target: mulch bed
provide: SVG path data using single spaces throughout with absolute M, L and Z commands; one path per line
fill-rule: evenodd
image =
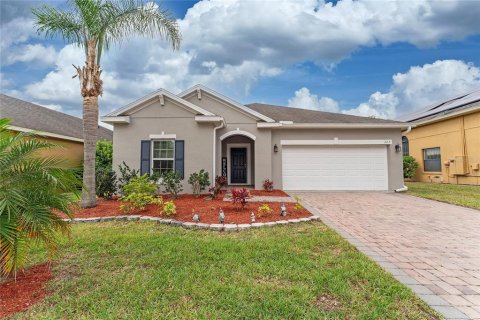
M 251 195 L 254 196 L 279 196 L 277 197 L 284 196 L 289 196 L 283 190 L 275 189 L 271 191 L 259 190 L 249 190 Z
M 223 198 L 214 200 L 210 200 L 204 195 L 197 198 L 191 195 L 182 195 L 178 198 L 173 200 L 176 206 L 177 212 L 175 215 L 167 217 L 161 214 L 158 206 L 154 205 L 149 205 L 145 210 L 132 213 L 132 215 L 140 215 L 170 218 L 181 221 L 192 222 L 192 208 L 200 217 L 200 222 L 210 224 L 215 223 L 219 223 L 218 218 L 220 207 L 225 212 L 225 224 L 240 224 L 251 223 L 250 213 L 255 211 L 256 222 L 268 222 L 281 220 L 302 218 L 311 216 L 310 212 L 304 208 L 297 210 L 294 209 L 294 203 L 286 203 L 288 215 L 285 217 L 280 216 L 280 202 L 250 202 L 243 211 L 238 210 L 238 206 L 230 202 L 223 201 Z M 78 209 L 74 214 L 74 218 L 82 218 L 126 215 L 119 208 L 121 202 L 117 200 L 109 200 L 97 199 L 97 207 L 85 209 Z M 274 210 L 270 215 L 260 218 L 257 217 L 257 208 L 264 203 L 268 204 Z M 167 197 L 163 198 L 166 201 L 171 200 Z
M 49 267 L 48 263 L 43 263 L 32 267 L 22 272 L 18 272 L 16 281 L 12 278 L 0 283 L 0 318 L 25 310 L 35 303 L 43 299 L 48 293 L 45 288 L 46 284 L 53 276 Z

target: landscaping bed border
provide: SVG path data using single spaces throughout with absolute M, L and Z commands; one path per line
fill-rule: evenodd
M 72 223 L 92 223 L 114 221 L 154 221 L 163 224 L 182 227 L 188 229 L 205 229 L 217 231 L 239 231 L 253 228 L 270 227 L 280 225 L 282 225 L 314 221 L 319 221 L 321 220 L 319 216 L 313 216 L 301 218 L 289 219 L 267 222 L 258 222 L 246 224 L 210 224 L 198 222 L 186 222 L 174 219 L 137 215 L 121 215 L 117 216 L 96 217 L 86 218 L 62 219 L 64 221 Z

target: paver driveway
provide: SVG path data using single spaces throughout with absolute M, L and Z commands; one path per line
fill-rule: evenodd
M 452 319 L 467 318 L 480 319 L 480 211 L 415 197 L 403 194 L 364 192 L 297 193 L 303 200 L 306 206 L 321 216 L 322 220 L 333 228 L 390 272 L 398 279 L 409 286 L 424 300 L 447 317 Z

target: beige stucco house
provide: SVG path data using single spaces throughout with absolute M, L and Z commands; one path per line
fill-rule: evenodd
M 260 104 L 243 105 L 202 85 L 197 85 L 177 95 L 162 89 L 154 92 L 103 117 L 102 121 L 114 125 L 114 149 L 113 154 L 114 168 L 124 160 L 131 167 L 140 169 L 142 173 L 162 172 L 173 169 L 179 171 L 184 177 L 184 192 L 191 192 L 186 182 L 191 173 L 203 169 L 209 172 L 212 179 L 217 175 L 227 176 L 229 185 L 244 185 L 261 189 L 264 178 L 272 179 L 275 187 L 287 190 L 379 190 L 392 191 L 403 187 L 401 140 L 401 130 L 407 127 L 406 123 L 387 120 Z
M 9 130 L 14 133 L 21 132 L 32 132 L 36 133 L 36 138 L 45 140 L 60 147 L 41 151 L 39 155 L 53 157 L 60 157 L 66 161 L 62 164 L 66 167 L 76 167 L 82 164 L 83 158 L 83 124 L 82 119 L 29 102 L 0 93 L 0 118 L 8 118 L 10 122 Z M 99 127 L 97 134 L 97 139 L 112 141 L 112 131 L 106 128 Z

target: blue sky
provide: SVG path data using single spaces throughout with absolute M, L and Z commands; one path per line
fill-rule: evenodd
M 197 83 L 202 83 L 243 103 L 260 102 L 319 110 L 388 118 L 392 118 L 445 98 L 480 88 L 480 2 L 470 1 L 391 1 L 387 3 L 379 1 L 339 1 L 331 4 L 316 0 L 296 1 L 231 1 L 166 1 L 157 3 L 171 11 L 178 20 L 184 38 L 181 50 L 174 52 L 161 40 L 138 38 L 108 52 L 103 61 L 105 92 L 100 102 L 101 114 L 111 111 L 160 87 L 177 93 Z M 1 92 L 75 115 L 81 115 L 81 102 L 72 64 L 81 64 L 83 59 L 81 50 L 58 39 L 46 40 L 35 32 L 31 8 L 42 4 L 42 1 L 1 1 Z M 45 3 L 60 7 L 64 2 L 50 1 Z

